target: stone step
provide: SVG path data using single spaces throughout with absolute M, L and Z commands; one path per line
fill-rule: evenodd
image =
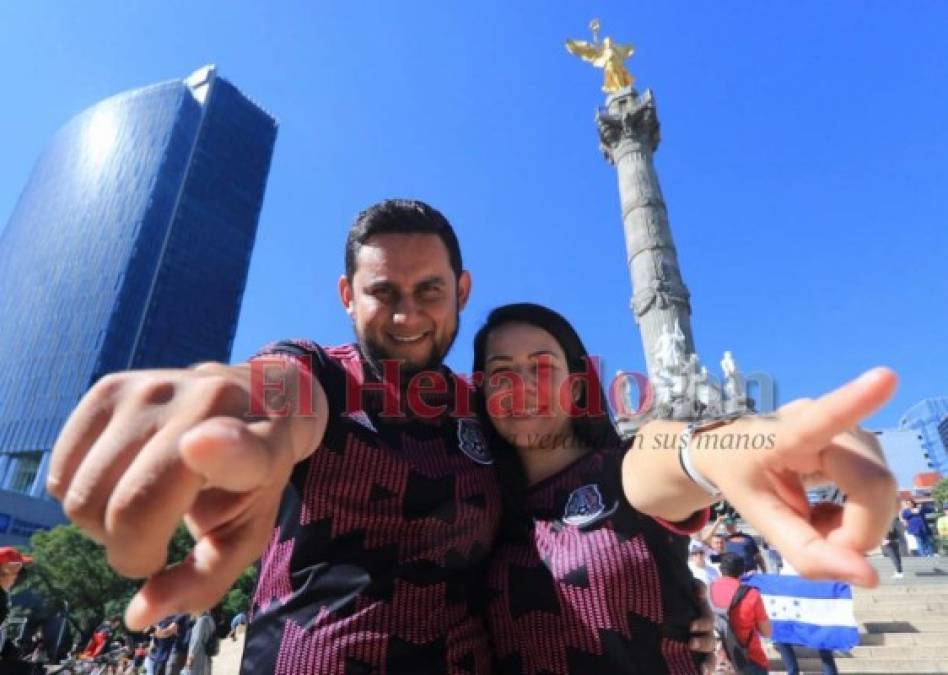
M 922 646 L 914 645 L 909 648 L 905 645 L 870 646 L 864 645 L 859 645 L 853 648 L 850 656 L 840 653 L 839 659 L 846 658 L 850 659 L 873 660 L 930 659 L 948 658 L 943 642 L 939 644 L 931 644 Z M 794 647 L 798 659 L 818 659 L 818 650 L 802 647 Z M 765 650 L 769 658 L 774 659 L 779 658 L 779 652 L 771 645 L 767 645 Z M 937 637 L 945 638 L 946 634 L 942 634 Z
M 911 617 L 923 614 L 934 614 L 948 617 L 948 602 L 928 601 L 921 597 L 914 602 L 884 602 L 872 604 L 866 604 L 858 603 L 853 606 L 857 617 L 864 613 L 874 613 L 885 612 L 898 617 Z
M 875 619 L 864 617 L 858 617 L 860 632 L 873 633 L 910 633 L 915 634 L 933 632 L 948 632 L 948 617 L 931 618 L 927 617 L 907 620 L 889 619 Z
M 943 646 L 948 645 L 948 632 L 925 632 L 921 633 L 911 632 L 898 633 L 893 631 L 885 633 L 860 633 L 860 646 L 893 646 L 906 647 L 919 645 L 928 646 Z
M 931 597 L 924 595 L 920 595 L 914 598 L 909 595 L 904 595 L 891 598 L 880 598 L 856 600 L 853 604 L 857 612 L 861 610 L 887 609 L 891 608 L 897 610 L 914 607 L 924 607 L 932 604 L 936 609 L 943 610 L 948 606 L 948 596 L 943 597 L 939 596 Z
M 948 594 L 948 585 L 944 584 L 908 584 L 896 583 L 905 581 L 904 578 L 901 580 L 894 580 L 892 584 L 881 585 L 872 589 L 868 589 L 857 587 L 853 587 L 853 592 L 854 598 L 882 596 L 886 597 L 894 595 L 909 595 L 913 596 L 935 594 L 939 595 Z
M 889 659 L 868 660 L 848 658 L 844 656 L 837 656 L 835 660 L 839 672 L 851 674 L 856 673 L 914 674 L 918 675 L 939 674 L 948 673 L 948 658 L 924 659 L 901 658 Z M 819 658 L 798 658 L 798 665 L 803 673 L 821 673 Z M 770 672 L 775 673 L 784 672 L 782 661 L 778 658 L 771 658 L 770 663 Z
M 855 616 L 856 620 L 863 623 L 878 622 L 908 622 L 923 621 L 927 622 L 943 620 L 948 622 L 948 614 L 944 611 L 927 610 L 909 611 L 902 610 L 895 612 L 882 608 L 878 609 L 856 611 Z
M 923 633 L 939 633 L 948 629 L 948 624 L 943 617 L 932 616 L 919 619 L 902 620 L 892 618 L 872 619 L 859 616 L 859 632 L 864 633 L 910 633 L 916 635 Z

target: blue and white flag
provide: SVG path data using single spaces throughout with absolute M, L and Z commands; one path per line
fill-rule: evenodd
M 855 618 L 851 586 L 841 582 L 811 580 L 792 575 L 753 574 L 741 580 L 743 584 L 757 588 L 761 593 L 767 613 L 773 628 L 772 641 L 804 646 L 816 649 L 829 649 L 847 651 L 859 643 L 858 625 Z

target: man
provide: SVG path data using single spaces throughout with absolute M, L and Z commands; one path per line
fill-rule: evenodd
M 932 512 L 930 504 L 926 503 L 920 505 L 912 499 L 905 499 L 903 503 L 903 509 L 901 513 L 901 519 L 905 525 L 906 533 L 912 535 L 918 542 L 918 555 L 925 557 L 930 557 L 935 555 L 933 534 L 927 520 L 927 515 Z
M 192 369 L 131 372 L 106 376 L 88 392 L 65 425 L 54 448 L 46 485 L 70 518 L 106 546 L 111 565 L 125 576 L 150 577 L 126 610 L 127 625 L 136 628 L 183 609 L 204 609 L 219 600 L 244 568 L 260 557 L 261 570 L 242 665 L 244 673 L 387 672 L 486 672 L 490 659 L 475 602 L 482 594 L 477 576 L 498 524 L 499 498 L 490 455 L 465 399 L 467 389 L 441 365 L 455 335 L 471 286 L 453 230 L 441 214 L 422 202 L 390 200 L 360 213 L 349 234 L 339 294 L 356 331 L 357 344 L 330 350 L 311 343 L 279 343 L 246 365 L 203 364 Z M 731 430 L 772 433 L 790 440 L 774 449 L 775 460 L 793 456 L 790 472 L 821 470 L 850 486 L 847 509 L 873 504 L 894 489 L 877 447 L 847 430 L 891 396 L 895 376 L 881 370 L 799 408 L 785 420 L 734 421 Z M 841 575 L 871 584 L 874 572 L 857 553 L 824 539 L 806 518 L 764 506 L 755 525 L 798 556 L 811 574 Z M 870 537 L 874 545 L 883 532 L 870 505 L 865 519 L 843 519 L 839 540 L 861 549 Z M 669 495 L 685 518 L 714 500 L 682 472 Z M 182 517 L 195 537 L 196 547 L 182 564 L 164 568 L 167 543 Z M 657 422 L 642 429 L 647 442 L 683 431 L 680 423 Z M 741 509 L 760 495 L 729 488 Z M 767 489 L 768 505 L 783 504 L 776 492 Z
M 17 580 L 20 572 L 25 564 L 32 563 L 33 557 L 22 554 L 15 547 L 0 547 L 0 649 L 4 648 L 6 641 L 6 621 L 10 608 L 10 592 Z
M 746 572 L 760 571 L 766 572 L 766 564 L 753 537 L 740 531 L 734 518 L 728 517 L 723 522 L 727 534 L 725 538 L 725 551 L 740 555 L 744 561 L 744 568 Z
M 171 655 L 178 635 L 184 632 L 186 627 L 182 619 L 187 620 L 187 615 L 170 615 L 162 619 L 156 624 L 152 635 L 153 643 L 148 655 L 145 660 L 145 667 L 147 675 L 169 675 Z
M 185 665 L 188 653 L 190 640 L 190 635 L 193 623 L 191 616 L 188 614 L 180 614 L 174 617 L 171 626 L 173 630 L 173 640 L 170 653 L 167 662 L 166 675 L 180 675 Z
M 117 616 L 113 616 L 108 620 L 99 625 L 93 633 L 85 647 L 80 654 L 80 658 L 85 659 L 93 659 L 99 656 L 108 649 L 109 642 L 114 639 L 121 627 L 121 619 Z
M 720 576 L 717 566 L 708 561 L 707 547 L 699 541 L 693 540 L 689 542 L 689 556 L 688 565 L 695 579 L 702 581 L 706 586 L 710 586 L 712 582 Z
M 722 555 L 720 566 L 721 577 L 711 584 L 709 595 L 712 608 L 717 612 L 724 612 L 735 637 L 749 660 L 746 664 L 739 664 L 733 654 L 729 654 L 736 672 L 746 675 L 764 675 L 768 672 L 769 662 L 761 644 L 760 636 L 769 637 L 771 633 L 771 626 L 760 593 L 757 589 L 750 588 L 732 608 L 731 603 L 741 586 L 740 578 L 744 571 L 744 560 L 740 555 L 729 552 Z

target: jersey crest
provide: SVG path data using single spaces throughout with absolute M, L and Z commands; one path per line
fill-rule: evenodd
M 576 526 L 581 526 L 593 521 L 605 512 L 604 500 L 597 484 L 588 484 L 578 488 L 571 493 L 567 501 L 562 519 L 565 524 Z
M 493 464 L 493 459 L 488 449 L 486 438 L 480 424 L 476 419 L 463 418 L 458 420 L 457 430 L 459 447 L 464 454 L 474 461 L 480 464 Z

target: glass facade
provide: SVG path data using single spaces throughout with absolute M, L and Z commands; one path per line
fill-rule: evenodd
M 948 417 L 948 397 L 938 397 L 926 399 L 912 406 L 903 416 L 900 421 L 900 428 L 913 430 L 922 436 L 922 445 L 933 470 L 939 472 L 944 475 L 948 473 L 948 449 L 938 428 Z
M 59 130 L 40 157 L 0 238 L 0 403 L 0 489 L 46 500 L 44 486 L 49 450 L 70 411 L 90 385 L 106 373 L 127 368 L 182 366 L 205 360 L 228 361 L 276 135 L 276 121 L 208 67 L 181 81 L 168 82 L 116 95 L 79 114 Z M 10 533 L 0 526 L 0 543 Z

